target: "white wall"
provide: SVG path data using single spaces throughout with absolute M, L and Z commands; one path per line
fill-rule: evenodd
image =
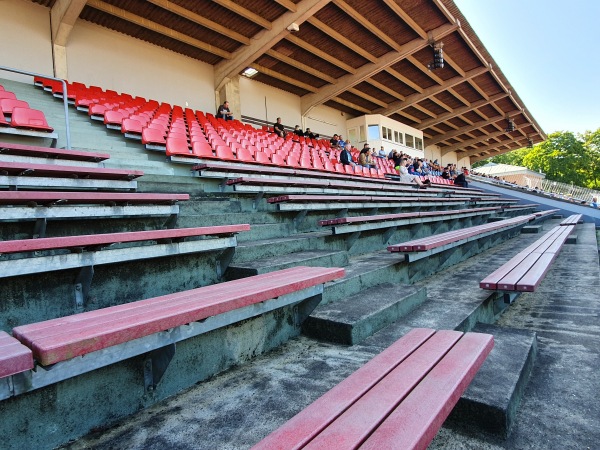
M 247 78 L 242 76 L 240 79 L 240 93 L 241 109 L 242 115 L 262 120 L 266 120 L 270 123 L 274 123 L 277 117 L 281 117 L 284 125 L 292 128 L 296 125 L 301 125 L 300 101 L 300 97 L 290 93 Z
M 311 110 L 305 120 L 305 127 L 310 128 L 312 132 L 323 135 L 332 136 L 335 134 L 341 134 L 345 135 L 346 131 L 346 120 L 354 117 L 345 113 L 324 105 L 320 105 Z
M 0 28 L 2 41 L 0 45 L 0 65 L 50 76 L 53 75 L 52 53 L 49 9 L 31 2 L 22 0 L 0 0 Z M 0 78 L 12 79 L 32 84 L 32 78 L 10 73 L 5 71 L 0 71 Z
M 67 57 L 69 80 L 82 82 L 89 85 L 96 85 L 101 87 L 183 106 L 187 103 L 190 108 L 210 112 L 214 111 L 214 78 L 212 66 L 153 45 L 78 19 L 67 43 Z

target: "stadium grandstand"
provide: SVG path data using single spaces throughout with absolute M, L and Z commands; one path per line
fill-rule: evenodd
M 600 441 L 598 393 L 600 274 L 596 226 L 600 224 L 599 210 L 474 178 L 453 182 L 457 168 L 545 140 L 547 136 L 452 0 L 1 0 L 0 16 L 3 38 L 0 65 L 0 443 L 3 449 L 90 448 L 120 449 L 463 448 L 593 448 Z M 395 150 L 414 160 L 406 169 L 386 156 Z

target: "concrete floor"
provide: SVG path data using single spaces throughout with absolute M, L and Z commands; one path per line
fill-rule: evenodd
M 538 356 L 511 434 L 506 440 L 470 429 L 442 428 L 429 447 L 437 449 L 600 449 L 600 377 L 597 373 L 600 363 L 600 277 L 596 234 L 592 223 L 577 227 L 578 243 L 565 246 L 544 281 L 535 293 L 522 294 L 504 314 L 496 325 L 535 331 L 538 335 Z M 319 342 L 305 337 L 299 337 L 267 355 L 255 359 L 252 363 L 230 370 L 140 413 L 110 429 L 98 431 L 64 448 L 73 449 L 243 449 L 248 448 L 359 367 L 380 350 L 376 345 L 343 346 Z M 533 237 L 522 235 L 489 252 L 517 252 L 521 241 Z M 476 256 L 450 270 L 460 270 L 462 264 L 485 268 L 489 253 Z M 559 221 L 550 221 L 545 228 L 555 225 Z

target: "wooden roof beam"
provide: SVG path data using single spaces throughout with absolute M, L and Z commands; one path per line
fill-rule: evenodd
M 261 73 L 274 78 L 278 79 L 287 83 L 301 88 L 308 91 L 312 92 L 316 92 L 318 90 L 313 86 L 299 81 L 294 78 L 284 75 L 279 72 L 272 70 L 259 64 L 253 63 L 249 67 L 253 68 Z
M 377 58 L 352 41 L 326 24 L 314 17 L 308 19 L 309 23 L 322 31 L 328 35 L 336 41 L 343 45 L 355 53 L 361 56 L 372 63 L 377 63 Z
M 386 54 L 380 58 L 377 63 L 368 63 L 357 69 L 355 74 L 351 74 L 340 77 L 337 83 L 323 87 L 317 93 L 304 96 L 301 103 L 301 111 L 303 116 L 316 106 L 324 103 L 348 89 L 371 77 L 375 74 L 387 68 L 410 55 L 429 45 L 428 40 L 424 39 L 416 39 L 402 46 L 402 51 L 398 52 L 394 51 Z M 447 24 L 440 27 L 433 31 L 433 35 L 441 38 L 455 31 L 460 25 L 457 23 L 453 24 Z
M 448 120 L 466 113 L 486 105 L 494 101 L 499 100 L 509 95 L 506 93 L 500 93 L 491 97 L 487 100 L 482 100 L 474 102 L 471 105 L 458 108 L 450 112 L 439 115 L 436 119 L 430 119 L 422 122 L 420 126 L 424 129 Z
M 318 57 L 332 64 L 333 64 L 349 73 L 353 74 L 356 73 L 356 69 L 340 60 L 335 58 L 318 48 L 319 47 L 314 46 L 292 34 L 288 34 L 285 38 L 290 42 L 305 50 L 313 55 Z
M 217 47 L 189 36 L 130 12 L 99 0 L 88 0 L 87 5 L 114 16 L 155 32 L 187 44 L 194 47 L 221 57 L 221 58 L 228 59 L 232 58 L 232 54 Z
M 289 0 L 275 0 L 276 2 L 288 10 L 288 11 L 295 12 L 297 11 L 297 7 L 296 4 Z
M 429 144 L 435 144 L 446 141 L 459 135 L 473 131 L 503 119 L 505 117 L 501 115 L 496 115 L 485 120 L 479 121 L 474 123 L 469 126 L 465 127 L 460 127 L 455 131 L 447 133 L 441 136 L 437 136 L 430 140 Z
M 375 111 L 375 114 L 390 115 L 425 99 L 462 83 L 468 79 L 478 76 L 489 70 L 487 67 L 480 67 L 467 72 L 466 77 L 459 76 L 454 77 L 438 86 L 433 86 L 424 90 L 422 93 L 419 93 L 408 96 L 404 102 L 400 101 L 394 102 L 387 108 Z
M 186 19 L 236 41 L 244 45 L 250 45 L 251 39 L 227 27 L 221 25 L 217 23 L 180 6 L 173 2 L 168 0 L 149 0 L 147 1 L 163 9 Z
M 326 81 L 330 83 L 335 83 L 336 79 L 331 76 L 309 66 L 285 55 L 275 50 L 271 49 L 266 52 L 267 55 L 272 57 L 295 68 L 312 75 L 322 80 Z
M 484 136 L 479 137 L 468 140 L 442 148 L 442 153 L 441 151 L 442 156 L 443 156 L 455 150 L 464 149 L 464 148 L 482 141 L 491 139 L 504 134 L 508 134 L 506 131 L 503 130 L 488 134 Z
M 290 34 L 287 28 L 291 23 L 302 24 L 330 2 L 330 0 L 303 0 L 296 5 L 297 9 L 295 12 L 289 11 L 283 14 L 273 22 L 269 28 L 258 35 L 249 46 L 241 48 L 233 53 L 229 61 L 222 61 L 214 66 L 215 90 L 219 90 L 226 84 L 228 80 L 237 75 L 278 42 Z M 214 0 L 223 6 L 225 2 L 235 13 L 241 7 L 235 3 L 229 0 Z
M 247 9 L 231 0 L 213 0 L 213 2 L 218 4 L 223 7 L 237 14 L 254 23 L 259 25 L 263 28 L 267 30 L 271 30 L 273 26 L 271 22 L 265 19 L 261 16 Z

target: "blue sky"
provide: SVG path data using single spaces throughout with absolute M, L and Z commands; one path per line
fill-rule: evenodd
M 556 131 L 571 131 L 577 133 L 600 129 L 600 0 L 453 0 L 461 11 L 526 107 L 547 134 Z

